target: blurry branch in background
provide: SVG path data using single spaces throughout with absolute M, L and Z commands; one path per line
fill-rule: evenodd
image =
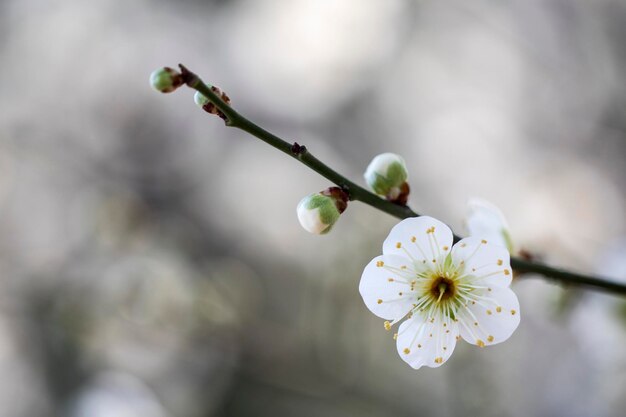
M 169 74 L 173 74 L 173 83 L 163 88 L 161 92 L 169 92 L 176 88 L 183 83 L 202 94 L 210 102 L 203 107 L 208 111 L 221 117 L 229 127 L 234 127 L 242 130 L 254 136 L 299 161 L 338 186 L 346 193 L 351 201 L 359 201 L 400 219 L 421 216 L 405 205 L 395 204 L 380 197 L 351 181 L 331 168 L 311 154 L 306 147 L 295 142 L 291 143 L 280 138 L 255 124 L 240 114 L 230 106 L 228 97 L 215 87 L 209 87 L 195 74 L 180 63 L 181 74 L 173 73 L 171 69 L 163 70 Z M 615 282 L 601 277 L 579 273 L 549 266 L 542 263 L 517 257 L 511 257 L 511 266 L 518 274 L 531 273 L 539 274 L 551 281 L 568 285 L 586 286 L 594 289 L 603 290 L 611 293 L 626 295 L 626 285 Z M 454 235 L 454 242 L 461 240 L 460 236 Z

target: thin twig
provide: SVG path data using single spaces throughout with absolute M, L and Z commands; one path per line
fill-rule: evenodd
M 346 178 L 318 159 L 305 147 L 295 142 L 290 143 L 267 131 L 246 118 L 225 103 L 196 75 L 180 64 L 183 79 L 188 86 L 198 91 L 210 100 L 223 114 L 227 126 L 238 128 L 254 136 L 302 163 L 343 189 L 352 201 L 359 201 L 400 219 L 421 216 L 407 206 L 398 205 L 383 199 Z M 532 273 L 539 274 L 554 282 L 569 285 L 584 286 L 613 293 L 626 295 L 626 285 L 601 277 L 573 272 L 517 257 L 511 257 L 511 266 L 517 273 Z M 462 238 L 455 234 L 454 241 L 458 241 Z

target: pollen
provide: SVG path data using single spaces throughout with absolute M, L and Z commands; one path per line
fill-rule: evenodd
M 492 342 L 494 341 L 494 336 L 490 335 L 487 337 L 487 341 L 491 343 Z
M 503 309 L 499 306 L 496 307 L 496 312 L 500 313 L 502 310 Z
M 516 310 L 513 309 L 509 312 L 511 312 L 511 315 L 515 315 L 516 314 Z
M 377 302 L 377 304 L 382 304 L 383 300 L 382 299 L 378 299 Z
M 398 248 L 398 249 L 402 247 L 401 242 L 397 242 L 396 244 L 396 248 Z
M 384 262 L 382 261 L 377 261 L 376 264 L 377 267 L 382 267 L 384 266 Z
M 503 264 L 503 260 L 502 259 L 498 259 L 497 261 L 497 265 L 500 266 Z
M 510 276 L 510 271 L 507 269 L 506 269 L 503 271 L 504 275 L 508 276 L 509 274 Z
M 483 244 L 487 244 L 487 240 L 483 240 L 485 239 L 481 240 L 482 245 Z
M 385 330 L 389 331 L 391 328 L 391 323 L 389 321 L 385 321 L 384 324 L 384 326 Z
M 410 355 L 410 349 L 408 348 L 404 348 L 403 352 L 408 355 L 409 353 Z
M 482 347 L 480 348 L 485 347 L 485 343 L 480 339 L 479 338 L 476 342 L 477 346 Z
M 440 364 L 443 362 L 443 358 L 442 357 L 438 357 L 434 359 L 435 363 Z

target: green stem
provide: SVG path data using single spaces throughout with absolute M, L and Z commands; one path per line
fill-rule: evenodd
M 225 103 L 196 75 L 180 64 L 183 78 L 188 86 L 198 91 L 210 100 L 223 114 L 227 126 L 238 128 L 254 136 L 302 163 L 341 188 L 348 194 L 350 200 L 359 201 L 400 219 L 421 216 L 408 207 L 395 204 L 383 199 L 346 178 L 318 159 L 303 146 L 296 143 L 290 143 L 267 131 L 246 118 Z M 554 282 L 569 285 L 584 286 L 617 294 L 626 294 L 626 285 L 605 278 L 577 273 L 516 257 L 511 257 L 511 266 L 517 273 L 534 273 L 539 274 Z M 458 235 L 454 235 L 455 242 L 461 239 Z

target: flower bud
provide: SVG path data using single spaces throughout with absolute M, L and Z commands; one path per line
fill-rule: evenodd
M 165 93 L 169 93 L 174 91 L 183 84 L 183 79 L 180 73 L 168 67 L 164 67 L 153 71 L 150 77 L 150 83 L 153 89 L 160 92 Z
M 366 181 L 369 187 L 377 194 L 393 202 L 405 205 L 408 198 L 409 188 L 407 181 L 408 174 L 405 162 L 401 156 L 391 153 L 384 153 L 375 157 L 370 163 L 364 175 Z
M 304 229 L 313 234 L 325 234 L 329 232 L 342 213 L 347 208 L 348 196 L 340 187 L 331 187 L 321 192 L 312 194 L 303 198 L 297 206 L 297 215 L 300 223 Z
M 209 113 L 217 115 L 225 120 L 225 115 L 204 95 L 197 90 L 193 98 L 197 106 Z M 219 88 L 214 86 L 210 86 L 211 90 L 219 97 L 220 97 L 225 104 L 230 105 L 231 102 L 229 97 Z

